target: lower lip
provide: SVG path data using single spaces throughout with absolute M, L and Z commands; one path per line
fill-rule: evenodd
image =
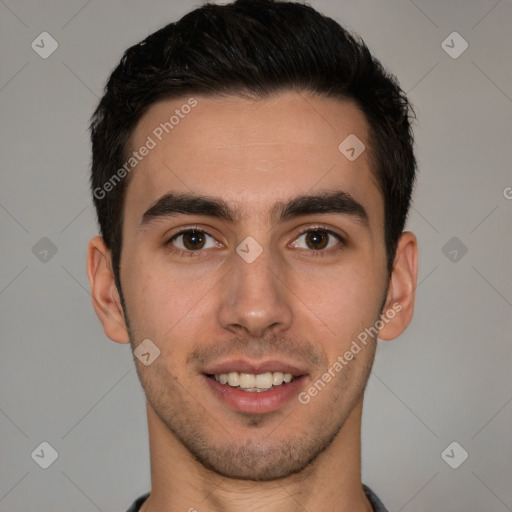
M 204 375 L 207 384 L 213 392 L 218 398 L 232 409 L 238 412 L 253 414 L 261 414 L 271 412 L 276 410 L 290 400 L 298 395 L 305 382 L 305 374 L 289 383 L 278 386 L 267 391 L 257 392 L 248 392 L 242 391 L 237 388 L 222 384 L 214 379 Z

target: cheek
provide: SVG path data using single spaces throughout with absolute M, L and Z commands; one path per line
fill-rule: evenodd
M 189 351 L 194 341 L 204 337 L 204 332 L 214 318 L 211 301 L 215 294 L 214 285 L 216 281 L 212 272 L 201 278 L 194 277 L 188 272 L 176 272 L 157 265 L 150 265 L 148 271 L 132 273 L 129 287 L 131 300 L 128 308 L 133 332 L 137 339 L 149 338 L 159 346 L 162 357 L 162 361 L 166 361 L 166 366 L 170 369 L 184 358 Z
M 357 323 L 358 318 L 362 320 L 366 317 L 373 317 L 378 311 L 384 290 L 381 276 L 376 274 L 371 267 L 364 265 L 359 266 L 353 265 L 334 269 L 325 268 L 310 269 L 306 272 L 302 272 L 297 277 L 294 288 L 299 291 L 298 295 L 305 298 L 306 304 L 311 305 L 314 312 L 321 312 L 321 317 L 329 320 L 335 325 Z
M 352 343 L 368 327 L 372 326 L 378 318 L 383 292 L 382 276 L 374 273 L 372 269 L 367 266 L 360 269 L 354 266 L 332 271 L 303 274 L 296 282 L 296 295 L 302 299 L 307 308 L 300 307 L 301 314 L 308 316 L 300 321 L 310 332 L 312 339 L 323 346 L 329 361 L 333 361 L 350 349 Z M 371 355 L 366 349 L 364 354 L 358 355 L 359 363 L 364 361 Z M 319 340 L 313 328 L 315 325 L 322 329 L 323 334 Z
M 123 288 L 129 317 L 133 333 L 137 338 L 144 337 L 154 340 L 160 339 L 165 327 L 170 330 L 174 316 L 179 315 L 183 306 L 179 299 L 179 295 L 175 290 L 177 286 L 161 278 L 155 271 L 156 267 L 146 266 L 140 259 L 136 264 L 133 260 L 123 268 L 124 275 Z M 170 314 L 172 311 L 172 319 Z

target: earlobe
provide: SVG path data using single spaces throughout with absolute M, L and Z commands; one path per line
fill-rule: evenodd
M 103 326 L 106 335 L 111 339 L 119 343 L 129 343 L 129 335 L 124 316 L 112 269 L 110 252 L 105 245 L 102 237 L 97 236 L 90 240 L 88 247 L 87 269 L 91 292 L 91 296 L 94 309 Z
M 409 324 L 413 316 L 414 310 L 415 294 L 417 283 L 418 261 L 418 251 L 417 240 L 414 234 L 410 232 L 403 232 L 399 239 L 392 272 L 389 284 L 386 302 L 383 310 L 381 316 L 383 326 L 379 331 L 379 338 L 385 340 L 392 340 L 401 334 Z

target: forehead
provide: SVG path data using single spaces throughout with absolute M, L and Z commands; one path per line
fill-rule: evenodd
M 355 137 L 368 147 L 368 127 L 365 117 L 353 103 L 336 99 L 314 97 L 305 93 L 285 92 L 273 97 L 261 100 L 252 100 L 235 97 L 187 97 L 160 102 L 152 106 L 140 120 L 132 136 L 130 151 L 138 151 L 140 160 L 132 172 L 125 199 L 125 222 L 137 222 L 144 211 L 166 192 L 179 192 L 222 197 L 243 217 L 255 218 L 269 214 L 274 204 L 298 195 L 331 188 L 344 190 L 367 205 L 370 216 L 382 214 L 382 201 L 377 183 L 371 170 L 368 150 L 352 162 L 338 148 L 347 137 Z M 143 147 L 151 148 L 147 151 L 139 151 Z

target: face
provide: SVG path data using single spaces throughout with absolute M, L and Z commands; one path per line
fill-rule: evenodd
M 274 479 L 302 470 L 329 446 L 362 396 L 374 357 L 376 340 L 371 340 L 350 360 L 342 359 L 362 331 L 376 324 L 387 289 L 383 199 L 371 170 L 368 150 L 351 162 L 337 147 L 351 133 L 368 146 L 368 126 L 362 113 L 351 103 L 288 92 L 267 100 L 195 97 L 194 108 L 182 108 L 190 98 L 156 103 L 139 122 L 131 140 L 131 150 L 154 145 L 134 168 L 125 197 L 121 281 L 133 349 L 148 338 L 161 352 L 147 367 L 135 358 L 138 373 L 149 404 L 173 436 L 206 467 L 222 475 L 246 479 Z M 161 127 L 178 109 L 181 114 L 167 134 Z

